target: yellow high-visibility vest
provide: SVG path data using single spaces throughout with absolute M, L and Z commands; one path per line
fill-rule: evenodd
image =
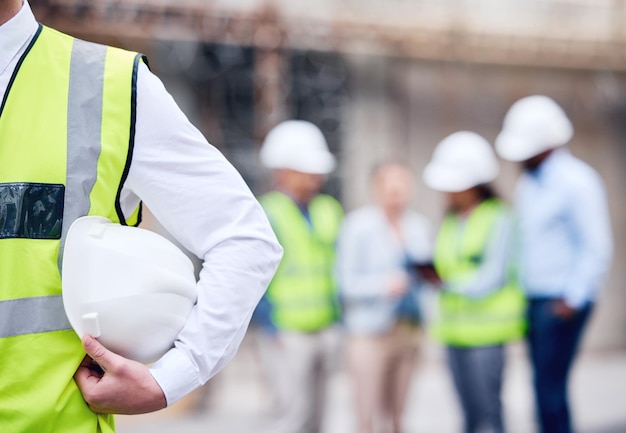
M 7 89 L 0 111 L 0 369 L 0 431 L 10 433 L 90 433 L 114 431 L 114 418 L 109 415 L 98 415 L 89 409 L 72 377 L 85 354 L 64 313 L 61 295 L 60 261 L 66 232 L 76 218 L 86 215 L 100 215 L 120 224 L 137 224 L 139 219 L 139 208 L 126 220 L 119 205 L 119 195 L 130 165 L 134 137 L 135 91 L 139 54 L 78 40 L 41 25 L 36 35 L 19 61 Z
M 287 196 L 279 192 L 270 192 L 259 199 L 284 250 L 283 259 L 267 291 L 267 295 L 272 307 L 272 320 L 279 329 L 307 332 L 319 331 L 338 320 L 338 307 L 336 283 L 334 276 L 335 244 L 343 214 L 340 204 L 333 198 L 327 195 L 319 195 L 312 199 L 308 207 L 310 222 L 306 220 L 297 205 Z
M 444 290 L 440 293 L 438 301 L 438 316 L 432 327 L 434 335 L 440 341 L 451 346 L 468 347 L 494 345 L 517 339 L 523 336 L 526 328 L 525 321 L 525 297 L 513 278 L 509 278 L 509 283 L 484 298 L 477 299 L 458 293 Z M 449 214 L 445 217 L 438 235 L 435 252 L 435 266 L 443 282 L 461 286 L 472 279 L 481 265 L 482 260 L 492 229 L 493 223 L 507 210 L 503 203 L 496 199 L 488 199 L 479 204 L 472 212 L 463 226 L 457 216 Z

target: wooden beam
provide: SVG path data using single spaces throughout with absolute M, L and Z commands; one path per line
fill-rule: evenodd
M 397 56 L 420 59 L 491 64 L 596 70 L 626 71 L 626 39 L 616 36 L 615 40 L 559 39 L 555 37 L 490 34 L 464 30 L 412 28 L 367 23 L 354 19 L 337 18 L 330 22 L 322 20 L 291 20 L 266 7 L 242 13 L 215 10 L 208 1 L 206 6 L 187 6 L 183 7 L 127 2 L 87 2 L 79 0 L 31 0 L 31 4 L 40 21 L 66 32 L 90 39 L 100 39 L 112 36 L 128 39 L 171 40 L 191 40 L 265 48 L 267 38 L 257 37 L 269 27 L 282 35 L 281 46 L 287 49 L 315 50 L 388 56 Z

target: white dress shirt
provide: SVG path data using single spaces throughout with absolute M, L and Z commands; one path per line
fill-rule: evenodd
M 169 405 L 210 379 L 233 357 L 246 331 L 249 320 L 258 301 L 264 292 L 279 262 L 282 251 L 260 206 L 241 177 L 217 149 L 211 146 L 180 110 L 161 82 L 144 64 L 140 64 L 137 85 L 137 109 L 135 143 L 131 167 L 121 195 L 122 209 L 127 213 L 142 200 L 168 232 L 181 244 L 203 261 L 198 284 L 198 301 L 172 349 L 153 365 L 150 371 L 163 390 Z M 20 12 L 0 27 L 0 98 L 4 97 L 9 81 L 18 61 L 36 32 L 38 25 L 26 0 Z
M 575 157 L 566 149 L 556 149 L 533 173 L 525 173 L 520 179 L 516 194 L 516 206 L 519 222 L 519 269 L 522 285 L 530 297 L 562 298 L 572 307 L 577 308 L 594 301 L 609 269 L 612 257 L 612 236 L 606 195 L 601 178 L 590 166 Z

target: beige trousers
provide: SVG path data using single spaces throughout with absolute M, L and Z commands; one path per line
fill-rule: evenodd
M 353 335 L 348 337 L 347 354 L 348 367 L 351 378 L 356 411 L 358 433 L 400 433 L 402 429 L 404 409 L 412 375 L 415 369 L 420 335 L 419 328 L 406 324 L 398 324 L 388 333 L 381 335 Z
M 273 433 L 320 433 L 323 419 L 328 376 L 336 363 L 339 346 L 339 331 L 333 327 L 314 333 L 304 333 L 280 331 L 275 336 L 261 335 L 259 342 L 259 351 L 272 396 L 274 409 L 273 418 L 267 431 Z

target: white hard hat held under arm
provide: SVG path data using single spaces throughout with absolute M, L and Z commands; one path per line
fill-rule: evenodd
M 197 291 L 193 265 L 187 256 L 171 242 L 159 235 L 148 230 L 116 224 L 103 217 L 90 216 L 77 219 L 70 228 L 67 236 L 63 258 L 62 285 L 64 306 L 70 323 L 79 336 L 89 333 L 95 337 L 107 348 L 127 358 L 146 363 L 156 361 L 171 348 L 177 335 L 183 327 L 196 301 Z

